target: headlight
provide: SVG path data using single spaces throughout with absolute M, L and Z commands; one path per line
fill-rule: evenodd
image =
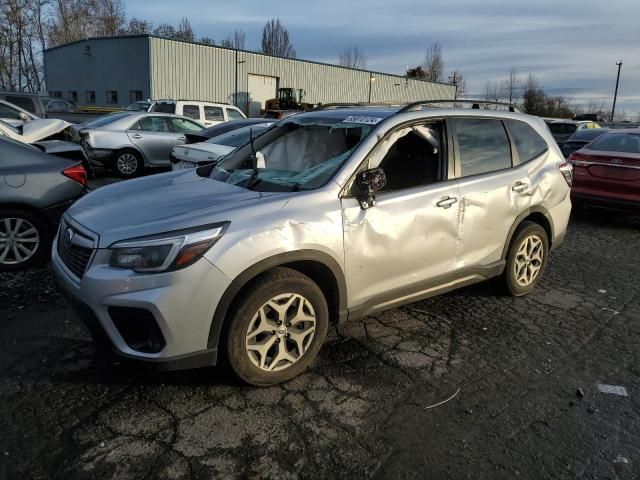
M 175 270 L 187 267 L 196 261 L 221 238 L 230 222 L 224 222 L 185 230 L 169 232 L 165 234 L 139 238 L 118 242 L 110 246 L 111 253 L 109 265 L 114 268 L 128 269 L 143 273 Z

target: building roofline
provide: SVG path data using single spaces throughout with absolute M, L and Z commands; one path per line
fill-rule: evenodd
M 324 62 L 295 58 L 282 57 L 255 51 L 241 49 L 237 49 L 215 45 L 211 45 L 198 42 L 194 42 L 161 36 L 153 34 L 137 34 L 135 35 L 105 36 L 101 37 L 90 37 L 47 48 L 43 52 L 47 52 L 91 40 L 107 40 L 124 39 L 147 38 L 152 38 L 202 46 L 237 52 L 281 59 L 319 65 L 372 74 L 380 75 L 384 75 L 401 79 L 408 79 L 420 82 L 445 85 L 457 88 L 456 84 L 444 82 L 432 81 L 421 79 L 390 73 L 366 69 L 353 68 Z

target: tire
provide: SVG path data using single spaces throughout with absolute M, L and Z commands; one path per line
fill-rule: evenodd
M 543 227 L 534 222 L 524 221 L 515 232 L 508 251 L 505 271 L 503 275 L 503 282 L 507 292 L 513 296 L 521 296 L 530 292 L 540 280 L 544 272 L 549 254 L 549 246 L 547 234 Z
M 51 238 L 46 223 L 38 216 L 26 210 L 14 209 L 0 209 L 0 272 L 22 270 L 42 263 L 48 256 Z
M 141 174 L 144 162 L 140 154 L 134 150 L 126 149 L 118 152 L 115 156 L 114 164 L 114 169 L 117 175 L 122 178 L 132 178 Z
M 247 383 L 258 386 L 267 386 L 277 384 L 295 377 L 312 364 L 322 345 L 327 332 L 329 315 L 326 300 L 320 288 L 308 277 L 292 269 L 278 267 L 263 274 L 249 284 L 234 303 L 226 338 L 226 357 L 235 374 Z M 280 312 L 270 305 L 281 306 Z

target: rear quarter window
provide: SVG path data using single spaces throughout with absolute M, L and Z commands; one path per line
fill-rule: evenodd
M 204 108 L 205 116 L 206 121 L 224 121 L 223 110 L 221 107 L 205 106 Z
M 507 125 L 514 141 L 520 164 L 525 163 L 536 158 L 547 151 L 548 147 L 546 142 L 531 126 L 524 122 L 516 120 L 508 120 Z

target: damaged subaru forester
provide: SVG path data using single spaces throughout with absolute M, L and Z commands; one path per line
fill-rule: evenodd
M 273 385 L 298 375 L 315 360 L 331 323 L 337 324 L 498 276 L 507 292 L 517 296 L 526 294 L 540 281 L 551 251 L 563 242 L 571 209 L 569 196 L 572 172 L 542 119 L 515 112 L 477 108 L 450 108 L 425 102 L 399 106 L 330 106 L 288 117 L 210 166 L 130 180 L 98 189 L 81 199 L 64 214 L 51 254 L 56 277 L 72 307 L 95 338 L 120 356 L 147 362 L 170 370 L 214 365 L 223 358 L 240 378 L 253 385 Z

